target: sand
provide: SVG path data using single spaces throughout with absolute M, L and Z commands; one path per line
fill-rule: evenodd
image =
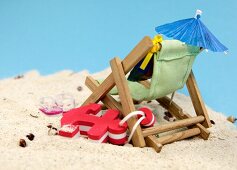
M 60 120 L 61 116 L 47 116 L 38 111 L 39 99 L 45 96 L 54 96 L 61 93 L 68 93 L 74 96 L 79 106 L 91 92 L 84 85 L 85 78 L 88 74 L 87 70 L 77 73 L 70 71 L 64 71 L 54 74 L 46 76 L 42 76 L 36 71 L 32 71 L 25 74 L 23 78 L 19 79 L 9 78 L 0 81 L 0 165 L 0 169 L 98 169 L 176 169 L 237 169 L 237 131 L 236 126 L 226 120 L 224 115 L 216 112 L 207 107 L 211 119 L 215 121 L 215 125 L 209 129 L 211 133 L 209 140 L 205 141 L 197 137 L 165 145 L 160 153 L 156 153 L 152 148 L 135 148 L 130 145 L 126 146 L 117 146 L 109 144 L 98 144 L 92 143 L 83 138 L 71 139 L 58 136 L 49 136 L 47 125 L 51 122 L 55 127 L 59 127 Z M 185 111 L 194 114 L 190 98 L 180 94 L 176 94 L 174 100 L 183 107 Z M 140 105 L 145 105 L 151 108 L 161 124 L 167 121 L 163 119 L 164 111 L 155 101 L 151 103 L 143 103 Z M 18 142 L 20 138 L 26 139 L 27 147 L 23 148 L 18 146 Z M 108 74 L 109 69 L 94 75 L 97 78 L 102 78 Z M 35 136 L 34 140 L 30 141 L 24 136 L 32 132 Z M 83 87 L 82 91 L 77 90 L 78 85 Z M 30 114 L 36 115 L 39 117 L 34 119 Z

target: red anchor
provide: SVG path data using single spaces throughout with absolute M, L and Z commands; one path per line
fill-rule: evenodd
M 59 131 L 59 135 L 68 137 L 72 137 L 74 136 L 79 132 L 81 133 L 80 134 L 88 136 L 89 139 L 101 143 L 108 142 L 108 141 L 113 144 L 121 145 L 125 143 L 127 141 L 127 137 L 126 133 L 127 129 L 127 125 L 125 122 L 122 126 L 118 125 L 121 120 L 117 117 L 119 116 L 119 111 L 110 109 L 106 111 L 106 113 L 102 116 L 98 115 L 101 110 L 101 105 L 97 104 L 90 104 L 88 105 L 77 108 L 65 113 L 64 114 L 61 120 L 61 125 L 62 129 Z

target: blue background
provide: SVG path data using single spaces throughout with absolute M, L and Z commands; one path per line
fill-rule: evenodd
M 50 74 L 60 70 L 69 69 L 76 71 L 87 69 L 91 72 L 97 72 L 109 67 L 109 61 L 112 57 L 117 56 L 124 58 L 135 45 L 139 41 L 146 35 L 153 37 L 155 34 L 154 28 L 159 25 L 181 19 L 193 17 L 197 8 L 203 10 L 202 20 L 211 31 L 217 36 L 219 40 L 229 48 L 228 56 L 221 53 L 204 52 L 198 56 L 194 66 L 194 70 L 198 84 L 204 99 L 207 104 L 216 110 L 226 113 L 226 115 L 237 115 L 235 108 L 235 97 L 237 89 L 237 80 L 236 76 L 237 70 L 237 51 L 236 34 L 237 26 L 236 22 L 237 14 L 237 4 L 235 0 L 203 1 L 205 0 L 191 1 L 180 1 L 170 0 L 164 1 L 152 0 L 148 1 L 144 0 L 122 0 L 118 1 L 112 0 L 97 1 L 88 0 L 84 1 L 78 0 L 0 0 L 0 78 L 4 78 L 17 75 L 33 69 L 38 69 L 42 75 Z M 181 91 L 186 94 L 188 93 L 185 89 Z

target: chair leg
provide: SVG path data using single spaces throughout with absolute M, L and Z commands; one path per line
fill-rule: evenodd
M 123 70 L 122 64 L 120 59 L 118 58 L 113 58 L 110 63 L 112 71 L 112 73 L 116 86 L 118 90 L 118 93 L 120 97 L 124 116 L 125 116 L 134 111 L 135 111 L 135 107 L 133 103 L 132 97 L 131 97 L 126 79 L 125 74 Z M 134 145 L 134 146 L 143 147 L 146 145 L 145 142 L 140 125 L 136 128 L 134 135 L 133 133 L 132 141 Z M 131 131 L 137 121 L 138 120 L 134 117 L 133 117 L 127 121 L 130 132 Z
M 145 140 L 148 147 L 152 147 L 155 151 L 159 153 L 161 150 L 163 146 L 162 144 L 157 142 L 157 137 L 153 136 L 155 135 L 152 135 L 145 137 Z
M 193 105 L 196 113 L 198 116 L 202 116 L 201 115 L 205 117 L 205 120 L 202 124 L 203 126 L 207 128 L 211 127 L 211 123 L 209 117 L 204 103 L 199 90 L 193 73 L 192 70 L 187 80 L 186 85 L 188 89 Z

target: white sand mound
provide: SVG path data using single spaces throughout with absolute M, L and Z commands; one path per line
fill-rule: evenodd
M 79 73 L 75 73 L 71 71 L 64 71 L 48 76 L 40 76 L 39 72 L 34 71 L 26 74 L 23 78 L 19 79 L 8 78 L 0 81 L 0 169 L 97 169 L 174 169 L 237 169 L 237 131 L 235 126 L 226 120 L 225 116 L 208 108 L 210 118 L 217 123 L 210 128 L 211 134 L 209 140 L 205 141 L 199 138 L 194 138 L 177 142 L 164 146 L 161 153 L 157 153 L 151 148 L 139 148 L 124 146 L 116 146 L 109 144 L 98 144 L 92 143 L 84 139 L 70 139 L 57 136 L 48 136 L 48 130 L 47 125 L 52 122 L 54 126 L 59 127 L 60 116 L 49 117 L 38 111 L 38 101 L 42 97 L 64 93 L 69 93 L 74 96 L 78 105 L 83 102 L 90 92 L 84 85 L 85 78 L 88 74 L 87 70 Z M 183 107 L 189 114 L 194 114 L 190 98 L 178 93 L 175 97 L 175 101 Z M 154 102 L 145 105 L 150 107 L 156 115 L 157 119 L 162 122 L 163 121 L 164 110 Z M 28 146 L 24 148 L 18 146 L 18 142 L 20 138 L 25 138 Z M 96 78 L 102 78 L 108 74 L 109 70 L 95 74 Z M 33 133 L 35 137 L 34 141 L 30 141 L 24 136 L 29 133 Z M 82 91 L 77 90 L 78 85 L 83 87 Z M 30 114 L 39 116 L 34 119 Z

